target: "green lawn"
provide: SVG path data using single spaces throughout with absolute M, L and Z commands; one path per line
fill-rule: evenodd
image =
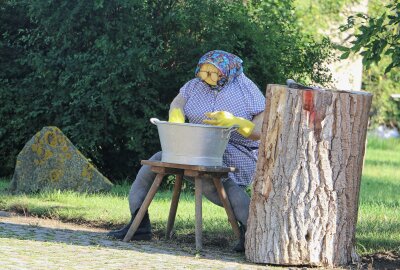
M 377 251 L 395 250 L 400 253 L 400 140 L 389 140 L 385 141 L 374 138 L 369 138 L 365 161 L 361 186 L 360 204 L 357 228 L 357 248 L 360 253 L 369 253 Z
M 110 193 L 100 194 L 82 194 L 74 192 L 49 192 L 32 195 L 19 195 L 13 196 L 4 192 L 8 184 L 8 180 L 2 179 L 0 182 L 0 210 L 13 211 L 23 214 L 33 215 L 43 217 L 47 217 L 104 228 L 116 229 L 127 223 L 130 218 L 127 196 L 129 191 L 130 185 L 118 185 L 114 187 Z M 203 243 L 206 245 L 215 245 L 220 247 L 229 246 L 229 242 L 236 241 L 228 222 L 226 214 L 223 208 L 219 207 L 204 199 L 203 202 Z M 195 210 L 194 195 L 189 192 L 183 192 L 181 195 L 175 223 L 175 235 L 173 238 L 177 243 L 187 245 L 190 249 L 195 240 L 194 236 Z M 154 233 L 156 238 L 163 238 L 166 230 L 166 223 L 170 207 L 171 191 L 163 191 L 157 193 L 149 209 L 150 218 L 152 223 Z
M 376 252 L 394 250 L 400 253 L 400 140 L 381 140 L 369 137 L 361 187 L 360 204 L 357 231 L 357 248 L 359 253 L 364 254 Z M 8 185 L 9 179 L 0 179 L 0 209 L 33 215 L 52 218 L 110 228 L 117 228 L 129 221 L 129 213 L 127 197 L 129 189 L 129 184 L 115 186 L 110 193 L 100 194 L 80 194 L 72 192 L 50 192 L 33 195 L 22 195 L 12 196 L 5 191 Z M 203 205 L 204 244 L 223 247 L 235 240 L 223 209 L 214 205 L 205 199 Z M 176 242 L 181 244 L 194 242 L 194 196 L 188 192 L 184 192 L 181 196 L 175 225 L 176 233 L 174 238 Z M 149 210 L 156 237 L 162 237 L 165 230 L 171 195 L 171 191 L 158 192 Z

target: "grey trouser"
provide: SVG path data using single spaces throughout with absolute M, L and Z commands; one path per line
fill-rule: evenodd
M 145 198 L 155 178 L 156 174 L 150 170 L 150 166 L 144 164 L 139 171 L 133 184 L 132 184 L 129 196 L 129 202 L 130 210 L 132 214 L 139 209 Z M 248 217 L 250 199 L 243 187 L 239 187 L 236 183 L 229 179 L 222 183 L 223 184 L 232 207 L 234 213 L 237 220 L 246 226 Z M 222 206 L 217 191 L 211 178 L 205 178 L 202 182 L 202 187 L 203 195 L 212 202 L 217 205 Z M 148 160 L 157 161 L 161 161 L 161 152 L 157 152 Z M 189 181 L 193 181 L 193 179 L 184 177 Z

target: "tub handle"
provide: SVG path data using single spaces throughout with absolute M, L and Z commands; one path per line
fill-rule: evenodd
M 157 125 L 158 121 L 159 122 L 161 121 L 157 118 L 150 118 L 150 122 L 155 125 Z
M 227 129 L 223 131 L 222 136 L 223 139 L 229 139 L 230 135 L 233 131 L 236 131 L 239 127 L 238 125 L 234 125 L 232 126 Z

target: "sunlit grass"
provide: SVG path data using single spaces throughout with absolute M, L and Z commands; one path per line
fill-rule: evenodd
M 130 215 L 127 196 L 130 188 L 128 184 L 118 185 L 114 186 L 111 192 L 100 194 L 85 194 L 69 191 L 61 192 L 57 191 L 51 192 L 47 192 L 31 195 L 13 195 L 5 193 L 5 189 L 8 185 L 8 180 L 2 179 L 0 182 L 0 209 L 26 214 L 63 220 L 78 223 L 82 223 L 94 226 L 116 229 L 126 224 L 130 219 Z M 207 200 L 203 198 L 203 224 L 204 242 L 216 242 L 225 243 L 235 239 L 229 224 L 224 209 L 213 204 Z M 190 192 L 183 192 L 181 195 L 175 222 L 175 240 L 179 242 L 183 238 L 187 241 L 194 242 L 195 210 L 194 195 Z M 159 191 L 156 195 L 152 203 L 149 208 L 149 212 L 152 224 L 156 237 L 163 237 L 166 229 L 166 224 L 170 207 L 170 202 L 172 195 L 172 191 Z
M 369 253 L 379 251 L 395 250 L 400 252 L 400 140 L 385 140 L 374 138 L 369 138 L 368 143 L 360 193 L 360 204 L 357 228 L 357 248 L 360 253 Z

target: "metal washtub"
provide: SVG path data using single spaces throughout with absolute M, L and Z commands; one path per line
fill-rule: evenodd
M 191 165 L 212 166 L 223 166 L 222 157 L 228 143 L 232 131 L 236 130 L 238 126 L 228 127 L 223 127 L 207 125 L 184 123 L 173 123 L 162 121 L 151 117 L 150 122 L 157 126 L 162 150 L 162 162 Z

